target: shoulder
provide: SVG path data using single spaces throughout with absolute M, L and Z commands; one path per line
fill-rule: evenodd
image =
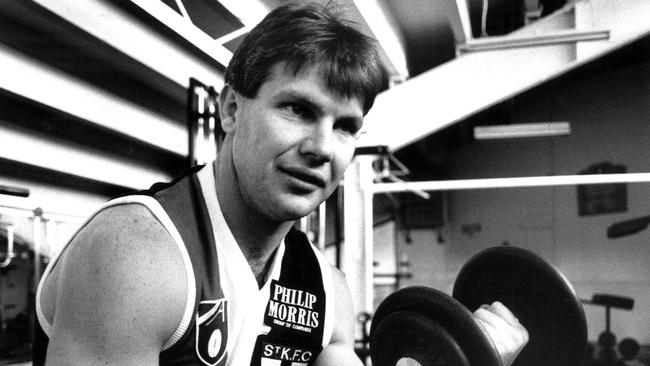
M 165 228 L 145 205 L 137 204 L 120 204 L 103 209 L 76 235 L 62 259 L 62 270 L 64 274 L 73 276 L 81 273 L 93 279 L 93 286 L 102 286 L 111 291 L 125 291 L 119 286 L 126 283 L 154 285 L 164 279 L 169 284 L 178 283 L 176 279 L 184 270 L 181 255 L 174 240 Z M 167 291 L 182 292 L 174 286 L 164 286 L 163 296 Z M 144 286 L 142 291 L 155 295 L 155 289 Z
M 90 347 L 113 342 L 125 346 L 111 351 L 138 352 L 133 347 L 144 349 L 158 349 L 174 332 L 182 317 L 188 289 L 183 261 L 176 244 L 165 228 L 145 205 L 137 204 L 120 204 L 105 208 L 96 215 L 76 235 L 55 268 L 56 286 L 53 332 L 62 337 L 61 343 L 53 342 L 65 347 L 65 337 L 72 336 L 84 339 Z M 132 347 L 124 344 L 131 339 Z
M 82 263 L 89 266 L 114 270 L 114 272 L 102 274 L 97 280 L 101 280 L 109 276 L 121 276 L 127 273 L 130 278 L 136 273 L 153 275 L 163 268 L 174 271 L 182 268 L 182 263 L 176 260 L 181 258 L 174 240 L 163 225 L 147 207 L 141 204 L 130 203 L 110 206 L 102 210 L 97 214 L 76 234 L 62 259 L 63 268 L 77 267 Z

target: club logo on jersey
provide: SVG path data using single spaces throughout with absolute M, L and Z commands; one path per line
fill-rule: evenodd
M 311 333 L 314 329 L 318 328 L 322 321 L 321 317 L 322 305 L 317 296 L 307 291 L 289 288 L 282 285 L 274 280 L 272 283 L 270 297 L 265 316 L 265 323 L 268 325 L 287 328 L 302 333 Z
M 226 347 L 228 338 L 227 307 L 227 301 L 224 299 L 201 301 L 196 316 L 196 352 L 199 358 L 204 364 L 209 366 L 224 365 L 227 358 Z
M 274 366 L 278 365 L 287 366 L 305 366 L 309 364 L 314 357 L 314 352 L 301 348 L 277 344 L 262 341 L 261 356 L 260 366 Z

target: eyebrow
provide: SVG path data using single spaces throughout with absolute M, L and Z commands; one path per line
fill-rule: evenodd
M 295 101 L 305 105 L 311 109 L 319 113 L 323 113 L 323 109 L 319 103 L 308 95 L 304 93 L 298 91 L 290 90 L 284 90 L 286 91 L 281 91 L 277 94 L 275 99 L 281 100 L 282 99 L 291 99 Z

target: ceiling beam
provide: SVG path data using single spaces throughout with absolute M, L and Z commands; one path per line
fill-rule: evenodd
M 110 184 L 114 186 L 137 190 L 148 188 L 153 182 L 168 181 L 170 176 L 148 165 L 123 156 L 72 144 L 65 140 L 24 130 L 16 126 L 0 123 L 0 133 L 3 137 L 3 141 L 0 145 L 0 155 L 3 159 L 58 172 L 93 181 Z
M 0 43 L 0 64 L 3 68 L 2 89 L 41 104 L 99 126 L 122 134 L 180 156 L 186 156 L 188 152 L 187 132 L 184 125 L 179 122 L 121 98 L 95 86 L 27 56 Z
M 217 0 L 221 5 L 238 18 L 249 29 L 253 27 L 263 19 L 270 10 L 270 8 L 261 1 L 255 0 Z
M 472 39 L 473 38 L 469 13 L 469 9 L 467 4 L 467 0 L 443 0 L 442 4 L 445 10 L 444 11 L 455 38 L 456 44 L 462 44 Z
M 377 0 L 352 0 L 362 19 L 367 26 L 374 37 L 378 42 L 385 55 L 391 74 L 395 77 L 405 80 L 409 75 L 404 47 L 402 37 L 398 30 L 393 20 L 389 18 Z
M 585 42 L 576 42 L 539 46 L 510 48 L 468 53 L 415 77 L 380 94 L 366 118 L 366 133 L 359 140 L 358 147 L 384 145 L 394 151 L 405 146 L 489 107 L 566 73 L 650 34 L 650 2 L 629 0 L 614 2 L 607 0 L 592 0 L 575 4 L 557 16 L 581 18 L 589 17 L 588 22 L 584 19 L 580 22 L 583 26 L 588 23 L 591 29 L 610 30 L 610 39 Z M 520 37 L 535 31 L 549 32 L 563 24 L 551 16 L 539 20 L 513 33 L 511 37 Z
M 219 89 L 223 86 L 223 78 L 219 67 L 226 67 L 232 53 L 191 24 L 160 1 L 140 0 L 131 0 L 134 4 L 158 19 L 161 23 L 179 34 L 211 59 L 212 64 L 189 53 L 187 47 L 163 36 L 148 24 L 138 20 L 113 1 L 101 0 L 86 0 L 82 2 L 74 2 L 55 0 L 24 0 L 56 15 L 139 62 L 156 71 L 184 87 L 188 87 L 190 78 L 193 77 L 208 85 L 212 85 Z

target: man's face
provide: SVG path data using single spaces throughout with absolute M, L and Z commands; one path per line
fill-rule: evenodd
M 306 67 L 295 75 L 290 71 L 285 70 L 285 63 L 275 64 L 268 80 L 261 86 L 255 98 L 246 98 L 236 93 L 237 109 L 232 135 L 233 163 L 241 197 L 246 205 L 273 220 L 280 221 L 294 220 L 311 212 L 332 193 L 343 176 L 345 170 L 352 159 L 357 137 L 363 122 L 363 103 L 355 98 L 348 99 L 333 93 L 323 84 L 318 67 Z

